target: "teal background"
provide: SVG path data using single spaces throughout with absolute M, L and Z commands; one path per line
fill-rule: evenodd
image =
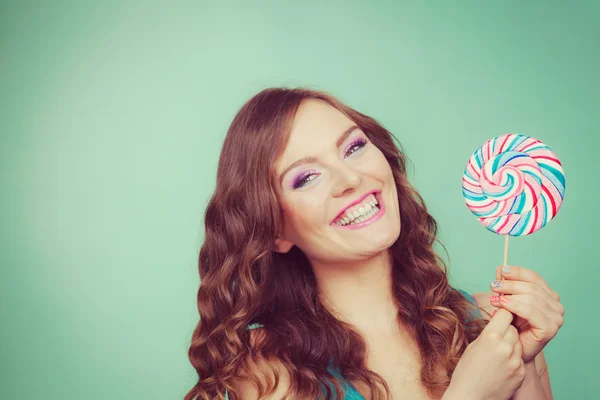
M 503 238 L 487 231 L 466 208 L 461 193 L 461 175 L 471 153 L 489 138 L 510 132 L 530 135 L 548 144 L 563 162 L 567 180 L 566 199 L 558 215 L 547 227 L 531 236 L 511 239 L 509 263 L 537 270 L 560 295 L 566 308 L 565 325 L 545 349 L 556 399 L 593 399 L 598 395 L 598 315 L 593 293 L 599 280 L 597 220 L 600 106 L 599 2 L 483 2 L 479 1 L 393 2 L 241 2 L 60 1 L 1 3 L 0 20 L 0 172 L 2 192 L 0 252 L 0 350 L 0 399 L 181 399 L 195 381 L 195 373 L 187 359 L 187 349 L 196 322 L 197 254 L 203 239 L 202 213 L 214 188 L 218 156 L 228 125 L 242 104 L 261 89 L 271 86 L 309 86 L 329 91 L 353 107 L 377 119 L 400 139 L 412 163 L 411 177 L 440 226 L 440 237 L 450 253 L 451 284 L 472 292 L 488 290 L 496 266 L 502 262 Z

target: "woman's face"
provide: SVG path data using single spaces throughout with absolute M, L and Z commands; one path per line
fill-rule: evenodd
M 279 182 L 279 198 L 284 214 L 284 226 L 276 243 L 276 251 L 287 252 L 294 244 L 303 251 L 312 263 L 346 263 L 369 258 L 389 248 L 400 235 L 400 219 L 397 192 L 391 169 L 382 152 L 370 142 L 365 134 L 345 115 L 324 101 L 311 99 L 303 102 L 296 113 L 287 147 L 275 166 Z M 342 226 L 335 222 L 344 219 L 346 225 Z M 376 207 L 372 206 L 374 199 L 379 203 Z M 356 217 L 370 209 L 370 213 Z

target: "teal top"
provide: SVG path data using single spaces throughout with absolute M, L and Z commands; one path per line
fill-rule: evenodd
M 330 373 L 335 376 L 339 379 L 341 384 L 345 391 L 345 400 L 367 400 L 356 389 L 350 382 L 346 380 L 331 366 L 329 368 Z M 469 300 L 473 303 L 476 304 L 475 300 L 472 295 L 463 290 L 457 289 L 461 293 Z M 264 327 L 259 323 L 255 323 L 250 325 L 246 328 L 247 330 L 252 329 Z M 483 318 L 483 317 L 479 309 L 477 309 L 476 314 L 478 318 Z M 229 400 L 228 394 L 226 390 L 225 396 L 225 400 Z M 331 387 L 333 388 L 335 395 L 335 388 Z

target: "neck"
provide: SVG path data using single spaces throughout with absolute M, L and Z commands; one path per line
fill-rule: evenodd
M 351 324 L 364 333 L 395 333 L 398 328 L 397 307 L 392 293 L 391 270 L 392 262 L 388 251 L 384 251 L 371 258 L 353 263 L 338 264 L 334 265 L 330 264 L 323 265 L 313 264 L 321 301 L 338 319 Z

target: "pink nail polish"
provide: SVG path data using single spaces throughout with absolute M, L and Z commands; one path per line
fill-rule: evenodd
M 499 300 L 502 302 L 506 303 L 510 302 L 509 301 L 508 297 L 504 296 L 500 296 Z
M 490 298 L 490 302 L 498 302 L 499 300 L 499 296 L 491 296 Z

